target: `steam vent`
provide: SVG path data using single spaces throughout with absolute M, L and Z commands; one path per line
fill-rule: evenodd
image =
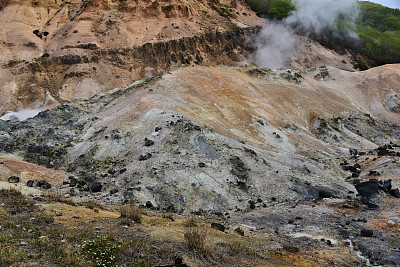
M 373 2 L 352 0 L 56 0 L 0 0 L 0 266 L 178 266 L 182 267 L 271 266 L 400 266 L 400 7 L 387 7 Z

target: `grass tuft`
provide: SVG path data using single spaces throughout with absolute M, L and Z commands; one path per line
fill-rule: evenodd
M 142 221 L 143 214 L 143 210 L 135 205 L 134 203 L 130 203 L 128 204 L 120 205 L 120 209 L 121 217 L 122 217 L 133 220 L 133 221 L 137 223 L 141 223 Z
M 184 235 L 185 241 L 188 248 L 196 251 L 206 253 L 208 250 L 207 243 L 208 233 L 207 229 L 203 226 L 200 226 L 196 225 L 198 226 L 189 227 Z

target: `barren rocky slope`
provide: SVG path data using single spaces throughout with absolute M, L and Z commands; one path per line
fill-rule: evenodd
M 397 159 L 400 151 L 396 146 L 383 146 L 399 140 L 399 90 L 400 70 L 398 65 L 387 65 L 364 72 L 348 72 L 331 67 L 311 68 L 298 71 L 284 69 L 276 71 L 258 69 L 254 67 L 182 67 L 147 80 L 138 81 L 133 85 L 97 95 L 87 100 L 77 100 L 43 112 L 34 118 L 21 122 L 0 122 L 1 148 L 6 153 L 22 156 L 26 161 L 69 172 L 54 179 L 52 175 L 37 176 L 36 180 L 44 179 L 58 186 L 61 194 L 70 194 L 73 199 L 95 199 L 109 205 L 132 200 L 149 207 L 181 213 L 191 212 L 223 214 L 233 212 L 234 221 L 260 229 L 273 229 L 286 221 L 284 214 L 268 222 L 261 218 L 267 213 L 291 207 L 295 203 L 302 206 L 297 217 L 305 217 L 316 199 L 337 198 L 339 202 L 331 207 L 345 207 L 344 211 L 333 211 L 332 217 L 317 217 L 327 212 L 315 210 L 315 220 L 307 221 L 303 228 L 276 228 L 277 233 L 283 231 L 296 239 L 328 231 L 335 241 L 347 216 L 353 216 L 352 207 L 358 211 L 354 216 L 379 221 L 390 221 L 398 228 L 397 210 L 399 200 L 384 194 L 382 200 L 356 197 L 355 183 L 379 176 L 380 180 L 392 179 L 391 188 L 400 187 Z M 391 233 L 379 232 L 385 236 L 372 247 L 365 245 L 368 239 L 357 239 L 361 227 L 350 225 L 345 236 L 358 243 L 373 261 L 392 265 L 400 259 L 394 250 L 398 245 Z M 19 175 L 24 183 L 35 178 L 18 171 L 5 154 L 2 176 L 5 180 L 11 175 Z M 363 204 L 365 208 L 383 206 L 386 215 L 362 211 Z M 89 192 L 95 181 L 102 183 L 101 193 Z M 70 190 L 70 183 L 81 183 L 80 190 Z M 75 177 L 60 187 L 67 175 Z M 301 241 L 293 241 L 296 247 L 303 246 Z M 375 253 L 377 251 L 383 255 L 381 260 Z M 253 213 L 243 213 L 255 209 Z
M 109 93 L 100 94 L 83 101 L 75 101 L 41 113 L 37 117 L 20 123 L 2 122 L 2 149 L 11 152 L 20 150 L 28 161 L 76 173 L 83 179 L 103 181 L 108 190 L 119 189 L 119 193 L 108 198 L 115 201 L 132 196 L 143 203 L 150 201 L 156 206 L 166 208 L 171 205 L 177 210 L 185 208 L 195 196 L 198 208 L 220 212 L 224 210 L 247 206 L 247 200 L 276 198 L 279 202 L 307 198 L 315 198 L 319 188 L 327 187 L 334 196 L 345 196 L 353 187 L 343 181 L 349 175 L 342 171 L 338 159 L 349 156 L 349 149 L 370 150 L 392 142 L 396 143 L 399 137 L 398 94 L 399 69 L 397 65 L 388 65 L 365 72 L 347 72 L 332 68 L 311 68 L 301 72 L 282 70 L 276 72 L 249 67 L 189 67 L 179 68 L 147 82 L 138 82 L 130 87 L 117 89 Z
M 253 49 L 248 40 L 257 34 L 258 18 L 240 1 L 188 1 L 184 0 L 150 1 L 32 1 L 29 5 L 21 1 L 11 1 L 0 13 L 2 52 L 0 112 L 25 108 L 48 109 L 25 121 L 0 121 L 0 176 L 3 181 L 16 182 L 21 190 L 36 195 L 53 187 L 62 196 L 77 202 L 84 200 L 98 201 L 111 209 L 120 203 L 133 201 L 150 209 L 187 215 L 191 213 L 218 216 L 212 218 L 229 227 L 227 238 L 244 234 L 259 252 L 256 260 L 237 265 L 285 266 L 295 262 L 303 266 L 360 266 L 374 264 L 396 266 L 400 263 L 399 222 L 399 189 L 400 87 L 400 65 L 387 65 L 360 72 L 353 71 L 349 55 L 339 55 L 302 36 L 299 52 L 287 65 L 294 69 L 268 70 L 249 65 L 245 58 Z M 161 231 L 148 223 L 154 238 L 169 239 L 180 235 L 179 230 Z M 207 266 L 206 262 L 190 258 L 193 266 Z

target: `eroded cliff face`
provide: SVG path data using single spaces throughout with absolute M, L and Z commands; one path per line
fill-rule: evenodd
M 10 76 L 14 78 L 12 82 L 17 87 L 14 97 L 18 97 L 19 105 L 27 107 L 37 104 L 42 105 L 41 100 L 46 101 L 47 93 L 59 103 L 77 98 L 87 98 L 98 92 L 106 91 L 111 88 L 127 85 L 140 78 L 151 77 L 173 66 L 196 64 L 216 64 L 220 63 L 237 64 L 242 61 L 244 56 L 252 49 L 247 43 L 247 37 L 255 35 L 257 28 L 246 28 L 231 32 L 212 32 L 200 36 L 183 38 L 164 42 L 148 43 L 144 45 L 130 48 L 101 49 L 93 43 L 79 46 L 84 55 L 74 55 L 70 54 L 50 57 L 45 56 L 29 61 L 10 61 L 3 66 L 3 70 Z M 9 90 L 10 86 L 5 85 L 4 91 Z M 4 106 L 12 103 L 3 103 Z
M 29 108 L 51 107 L 66 100 L 89 97 L 97 93 L 121 86 L 127 85 L 140 78 L 154 75 L 173 66 L 184 64 L 234 64 L 241 61 L 251 50 L 247 42 L 256 33 L 259 20 L 243 1 L 191 1 L 181 0 L 157 1 L 77 1 L 9 1 L 0 12 L 0 20 L 3 30 L 0 34 L 2 70 L 0 76 L 2 83 L 0 90 L 3 96 L 0 102 L 0 112 Z

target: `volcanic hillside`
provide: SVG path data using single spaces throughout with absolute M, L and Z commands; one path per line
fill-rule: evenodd
M 285 68 L 272 70 L 254 67 L 249 59 L 254 49 L 250 42 L 258 33 L 259 19 L 243 1 L 149 1 L 31 1 L 11 1 L 0 12 L 2 51 L 0 112 L 37 108 L 44 110 L 36 116 L 20 122 L 9 113 L 9 121 L 0 120 L 1 186 L 12 186 L 32 195 L 56 193 L 55 200 L 71 203 L 98 203 L 111 211 L 99 212 L 116 219 L 118 215 L 109 213 L 122 203 L 136 203 L 149 211 L 138 235 L 146 231 L 146 238 L 167 241 L 180 249 L 187 238 L 182 220 L 174 221 L 174 216 L 198 215 L 209 228 L 211 220 L 217 237 L 211 242 L 215 249 L 208 258 L 198 258 L 191 248 L 180 251 L 190 266 L 257 266 L 286 266 L 296 264 L 304 266 L 359 266 L 374 264 L 397 266 L 400 261 L 399 244 L 400 164 L 400 64 L 385 65 L 360 72 L 354 70 L 349 53 L 340 55 L 305 37 L 297 36 L 300 46 Z M 231 245 L 232 255 L 219 254 L 233 239 L 250 245 L 251 249 Z M 122 225 L 96 229 L 113 235 Z M 124 222 L 124 232 L 132 234 L 130 226 L 139 227 L 133 222 Z M 93 221 L 74 216 L 78 223 L 92 226 Z M 64 214 L 72 215 L 74 210 L 84 213 L 81 209 L 63 207 Z M 59 222 L 69 224 L 61 213 Z M 246 259 L 236 262 L 235 256 Z M 127 259 L 119 258 L 121 265 Z

